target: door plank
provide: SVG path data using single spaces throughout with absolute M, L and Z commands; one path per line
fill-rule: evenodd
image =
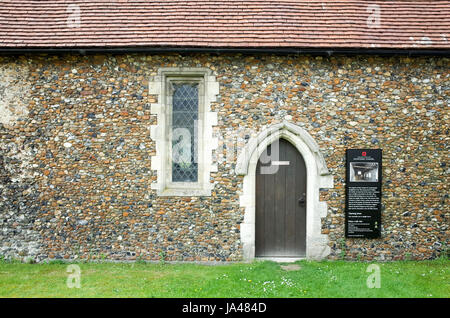
M 264 255 L 269 255 L 271 251 L 275 248 L 275 230 L 274 226 L 275 218 L 275 192 L 273 186 L 275 182 L 275 174 L 262 174 L 261 176 L 266 179 L 265 185 L 265 189 L 264 212 L 265 215 L 264 220 L 265 235 L 264 248 Z
M 286 181 L 286 208 L 285 231 L 285 247 L 286 245 L 285 254 L 287 256 L 296 256 L 296 242 L 295 238 L 296 230 L 296 223 L 295 221 L 297 204 L 296 177 L 297 179 L 296 172 L 296 161 L 297 157 L 296 150 L 292 147 L 287 147 L 286 152 L 287 159 L 291 163 L 287 170 Z
M 255 217 L 258 221 L 258 226 L 255 226 L 255 239 L 258 244 L 255 244 L 255 255 L 264 255 L 265 227 L 264 205 L 265 197 L 265 178 L 259 177 L 261 170 L 261 166 L 257 164 L 256 173 L 256 187 L 255 196 L 256 194 L 255 203 Z
M 278 171 L 274 174 L 275 178 L 275 182 L 272 187 L 275 187 L 275 212 L 274 210 L 275 218 L 274 216 L 275 221 L 274 225 L 275 229 L 275 243 L 271 250 L 267 251 L 274 256 L 283 256 L 285 252 L 284 231 L 285 233 L 285 215 L 286 213 L 285 208 L 286 186 L 286 166 L 278 166 Z M 279 156 L 280 160 L 285 160 L 286 152 L 286 147 L 285 143 L 282 138 L 279 142 Z
M 296 217 L 295 221 L 296 227 L 295 241 L 296 251 L 297 254 L 302 256 L 306 255 L 306 206 L 308 203 L 307 200 L 305 205 L 296 204 Z M 305 193 L 305 197 L 307 195 L 306 190 L 306 166 L 303 158 L 300 154 L 296 159 L 296 194 L 298 198 Z

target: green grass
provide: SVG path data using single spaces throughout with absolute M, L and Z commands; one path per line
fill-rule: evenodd
M 380 268 L 381 288 L 367 288 L 366 281 L 370 273 L 365 271 L 370 263 L 357 262 L 331 261 L 318 262 L 308 261 L 297 262 L 302 268 L 298 271 L 284 271 L 279 264 L 272 262 L 256 262 L 249 264 L 233 264 L 212 266 L 191 264 L 100 263 L 80 263 L 81 275 L 81 288 L 68 288 L 66 283 L 69 273 L 66 272 L 67 264 L 25 264 L 0 262 L 0 297 L 217 297 L 221 298 L 244 297 L 422 297 L 450 297 L 450 260 L 437 260 L 435 261 L 410 261 L 378 263 Z

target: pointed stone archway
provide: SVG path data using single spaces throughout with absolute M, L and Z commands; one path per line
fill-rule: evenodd
M 255 197 L 256 167 L 259 158 L 268 145 L 281 138 L 285 139 L 295 146 L 305 161 L 307 173 L 307 195 L 306 222 L 306 259 L 322 259 L 327 257 L 330 251 L 328 235 L 321 234 L 321 219 L 327 215 L 327 203 L 319 201 L 319 188 L 333 188 L 333 177 L 327 168 L 326 163 L 317 144 L 309 133 L 304 129 L 294 124 L 285 121 L 265 128 L 255 137 L 250 139 L 238 157 L 235 171 L 237 175 L 244 175 L 243 192 L 240 198 L 240 206 L 245 209 L 244 220 L 241 226 L 241 240 L 244 260 L 250 261 L 255 258 Z

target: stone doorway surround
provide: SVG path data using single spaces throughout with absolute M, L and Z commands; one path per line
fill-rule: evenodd
M 295 146 L 305 160 L 307 175 L 307 196 L 306 219 L 306 258 L 319 260 L 327 257 L 330 253 L 328 235 L 321 234 L 321 219 L 327 215 L 327 203 L 319 201 L 319 188 L 333 188 L 333 177 L 327 167 L 324 159 L 317 144 L 309 133 L 304 129 L 292 123 L 284 122 L 265 127 L 256 137 L 251 138 L 238 156 L 235 171 L 237 175 L 244 175 L 243 192 L 240 198 L 240 206 L 245 209 L 244 220 L 241 226 L 241 240 L 244 260 L 249 261 L 255 259 L 255 194 L 256 168 L 259 157 L 268 145 L 281 138 L 285 139 Z

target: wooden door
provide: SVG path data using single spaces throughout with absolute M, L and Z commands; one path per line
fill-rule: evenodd
M 279 157 L 276 161 L 272 159 L 269 164 L 262 163 L 261 157 L 258 162 L 256 173 L 256 210 L 255 257 L 301 257 L 306 256 L 306 166 L 302 156 L 293 145 L 284 139 L 279 139 Z M 269 165 L 275 165 L 279 168 L 273 173 L 266 173 Z M 274 157 L 270 152 L 277 148 L 272 144 L 267 149 L 269 157 Z

